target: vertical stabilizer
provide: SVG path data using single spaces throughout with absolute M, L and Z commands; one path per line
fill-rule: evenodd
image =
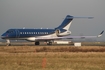
M 61 25 L 56 28 L 57 29 L 62 29 L 69 30 L 71 24 L 73 19 L 73 16 L 67 15 L 63 22 L 62 21 Z

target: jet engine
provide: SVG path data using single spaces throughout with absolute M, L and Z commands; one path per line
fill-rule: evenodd
M 63 29 L 56 29 L 55 32 L 57 36 L 61 37 L 62 36 L 66 36 L 71 34 L 71 31 Z
M 58 29 L 56 30 L 55 31 L 55 32 L 58 37 L 61 31 Z

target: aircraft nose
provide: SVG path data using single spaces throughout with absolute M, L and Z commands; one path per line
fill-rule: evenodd
M 5 38 L 3 37 L 5 36 L 1 36 L 1 39 Z
M 4 39 L 7 37 L 8 37 L 8 35 L 4 33 L 4 34 L 1 35 L 1 38 Z

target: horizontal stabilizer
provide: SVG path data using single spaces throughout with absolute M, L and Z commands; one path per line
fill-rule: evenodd
M 71 17 L 66 17 L 66 19 L 68 19 L 79 18 L 91 19 L 95 18 L 93 17 L 79 17 L 69 16 Z

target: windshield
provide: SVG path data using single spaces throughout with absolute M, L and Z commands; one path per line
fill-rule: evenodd
M 15 31 L 13 30 L 9 30 L 5 33 L 13 33 Z

